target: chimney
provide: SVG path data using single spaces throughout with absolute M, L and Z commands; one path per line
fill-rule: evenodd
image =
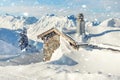
M 85 34 L 85 26 L 84 15 L 81 13 L 80 13 L 77 18 L 77 32 L 78 36 L 82 35 L 83 37 Z

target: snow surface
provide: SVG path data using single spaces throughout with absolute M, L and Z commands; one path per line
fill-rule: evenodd
M 120 71 L 119 66 L 120 68 L 120 64 L 118 64 L 120 60 L 120 55 L 119 53 L 115 53 L 111 51 L 101 50 L 97 50 L 89 51 L 82 48 L 78 49 L 80 50 L 78 51 L 71 49 L 70 45 L 66 41 L 65 39 L 61 37 L 62 42 L 61 47 L 59 47 L 58 51 L 61 51 L 61 53 L 53 53 L 54 55 L 54 57 L 52 57 L 52 61 L 48 62 L 43 62 L 34 64 L 26 65 L 12 66 L 0 67 L 0 79 L 5 80 L 77 80 L 75 79 L 80 80 L 119 80 Z M 59 56 L 59 58 L 56 59 L 56 57 L 58 57 L 57 54 L 61 54 L 62 52 L 62 56 Z
M 66 69 L 70 67 L 66 66 L 56 66 L 48 64 L 42 63 L 37 63 L 39 64 L 34 64 L 23 66 L 14 66 L 0 67 L 0 71 L 1 75 L 0 74 L 0 79 L 5 80 L 77 80 L 75 79 L 80 80 L 89 80 L 87 79 L 92 80 L 115 80 L 113 79 L 112 78 L 112 77 L 115 78 L 114 76 L 110 77 L 108 77 L 108 75 L 99 74 L 95 73 L 93 74 L 83 73 L 72 71 L 74 72 L 70 71 L 69 71 Z

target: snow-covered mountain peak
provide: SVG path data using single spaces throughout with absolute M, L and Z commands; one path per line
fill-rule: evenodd
M 33 16 L 34 17 L 29 17 L 19 16 L 15 16 L 8 14 L 4 15 L 1 15 L 0 18 L 0 28 L 6 28 L 12 30 L 22 29 L 24 26 L 29 25 L 30 25 L 37 22 L 39 20 L 37 18 Z
M 24 19 L 21 19 L 10 15 L 6 15 L 4 16 L 0 16 L 0 28 L 5 28 L 14 30 L 17 29 L 22 28 L 20 27 L 24 26 L 23 22 L 24 24 Z
M 112 27 L 120 27 L 120 18 L 110 18 L 106 20 L 101 23 L 100 26 L 102 26 L 107 27 L 105 26 Z

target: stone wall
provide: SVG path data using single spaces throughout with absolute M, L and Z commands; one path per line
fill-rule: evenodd
M 44 41 L 44 61 L 46 61 L 50 60 L 50 59 L 52 55 L 53 52 L 54 54 L 54 52 L 60 45 L 60 36 L 56 34 L 55 33 L 52 37 L 48 37 L 47 40 Z

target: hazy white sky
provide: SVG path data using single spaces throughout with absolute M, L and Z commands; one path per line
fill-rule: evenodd
M 58 15 L 65 15 L 63 16 L 74 14 L 76 15 L 81 12 L 85 14 L 87 18 L 92 19 L 99 18 L 103 18 L 101 19 L 105 18 L 114 17 L 119 17 L 120 13 L 120 0 L 0 0 L 0 8 L 1 14 L 8 13 L 18 15 L 23 15 L 24 13 L 28 13 L 28 15 L 33 16 L 41 16 L 47 14 L 53 14 L 51 13 Z

